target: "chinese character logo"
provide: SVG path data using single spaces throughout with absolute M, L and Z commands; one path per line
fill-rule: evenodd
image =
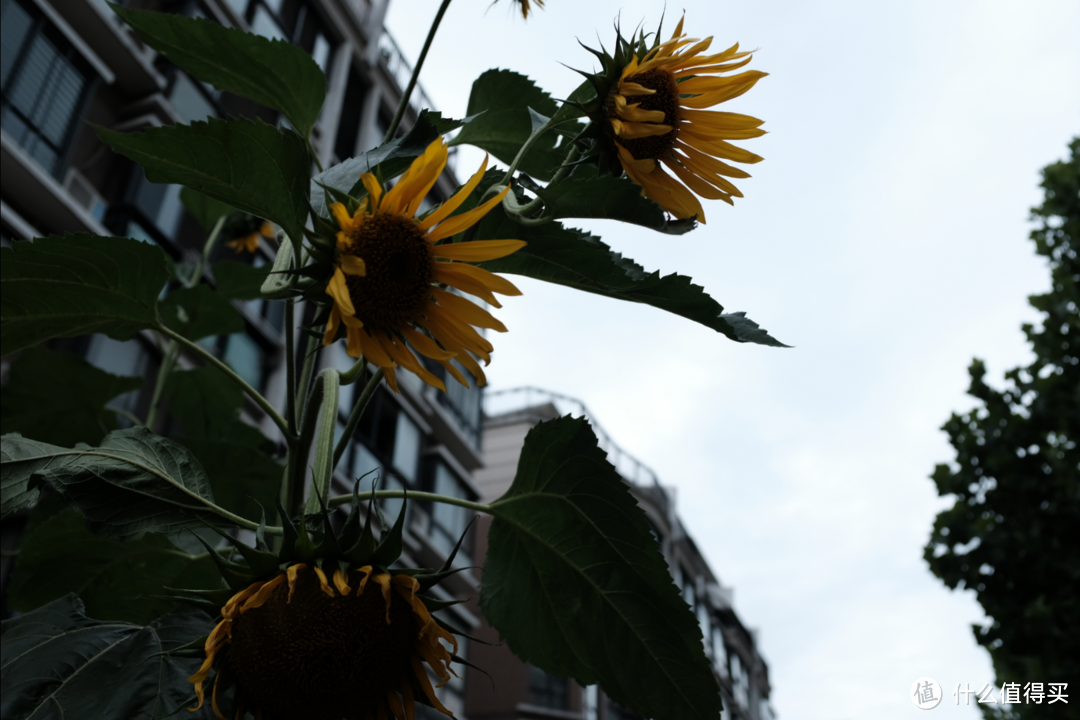
M 921 709 L 927 710 L 935 708 L 942 700 L 942 690 L 940 685 L 932 678 L 920 678 L 913 683 L 910 690 L 910 695 L 912 702 Z

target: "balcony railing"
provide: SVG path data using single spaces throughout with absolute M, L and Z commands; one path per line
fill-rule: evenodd
M 615 467 L 622 477 L 632 484 L 647 490 L 654 489 L 658 491 L 658 495 L 663 496 L 664 492 L 654 471 L 615 443 L 599 424 L 596 418 L 580 400 L 535 387 L 527 386 L 497 391 L 486 391 L 484 395 L 484 414 L 489 417 L 526 409 L 549 403 L 555 406 L 558 411 L 563 414 L 569 413 L 587 416 L 598 439 L 599 447 L 607 453 L 608 459 Z

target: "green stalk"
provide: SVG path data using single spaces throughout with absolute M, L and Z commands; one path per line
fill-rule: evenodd
M 291 298 L 286 300 L 285 333 L 286 349 L 286 407 L 285 416 L 291 431 L 295 434 L 297 421 L 296 412 L 296 379 L 295 356 L 295 301 Z
M 320 372 L 316 382 L 322 389 L 322 396 L 317 433 L 315 437 L 315 454 L 313 466 L 313 485 L 305 505 L 305 513 L 312 514 L 321 510 L 321 504 L 329 495 L 332 485 L 334 466 L 332 462 L 334 439 L 337 421 L 339 385 L 338 370 L 331 368 L 327 368 Z
M 416 491 L 384 490 L 374 492 L 374 498 L 379 499 L 408 498 L 406 499 L 427 501 L 453 505 L 493 515 L 491 506 L 454 497 L 440 495 L 435 493 Z M 352 502 L 352 495 L 334 497 L 328 501 L 328 505 L 332 507 Z
M 562 120 L 554 121 L 550 119 L 534 131 L 521 147 L 507 171 L 500 185 L 505 187 L 510 181 L 519 164 L 533 144 L 548 130 L 562 122 Z
M 394 136 L 399 126 L 407 107 L 410 96 L 415 87 L 422 67 L 442 19 L 452 0 L 443 0 L 432 24 L 419 57 L 414 68 L 408 84 L 403 94 L 396 112 L 384 138 L 383 143 L 389 142 Z
M 145 424 L 148 428 L 152 429 L 158 413 L 165 386 L 179 356 L 179 345 L 174 339 L 168 345 L 163 355 L 162 362 L 159 368 Z M 182 283 L 185 289 L 190 289 L 198 285 L 207 261 L 219 237 L 228 215 L 223 215 L 216 222 L 210 233 L 197 263 L 190 276 Z
M 293 446 L 294 452 L 290 453 L 289 463 L 291 472 L 284 492 L 286 500 L 283 504 L 290 515 L 295 514 L 301 509 L 303 502 L 308 459 L 324 394 L 323 374 L 320 374 L 306 399 L 301 422 L 298 442 Z
M 177 333 L 161 323 L 156 329 L 163 334 L 187 348 L 210 364 L 222 371 L 229 379 L 240 387 L 271 419 L 278 427 L 286 439 L 294 438 L 295 436 L 288 424 L 271 403 L 226 364 L 201 346 Z
M 331 473 L 336 468 L 349 444 L 354 432 L 374 393 L 384 376 L 384 369 L 380 367 L 373 375 L 357 400 L 351 412 L 342 436 L 335 447 L 332 460 Z

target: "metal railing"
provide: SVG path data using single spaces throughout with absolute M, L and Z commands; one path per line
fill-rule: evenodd
M 527 409 L 550 403 L 562 414 L 579 414 L 588 418 L 591 426 L 598 439 L 598 446 L 606 452 L 610 461 L 623 478 L 634 485 L 647 489 L 654 488 L 663 493 L 658 477 L 653 470 L 616 444 L 599 424 L 594 416 L 581 400 L 531 386 L 484 392 L 484 414 L 489 417 Z

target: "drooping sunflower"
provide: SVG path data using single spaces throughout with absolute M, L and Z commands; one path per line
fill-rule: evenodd
M 201 707 L 205 699 L 204 686 L 219 654 L 228 647 L 223 663 L 239 691 L 234 719 L 241 720 L 247 710 L 261 720 L 304 718 L 311 720 L 340 720 L 344 718 L 414 720 L 415 690 L 418 686 L 432 707 L 451 716 L 436 696 L 423 663 L 427 664 L 443 684 L 451 678 L 451 651 L 439 641 L 447 641 L 455 654 L 458 650 L 457 639 L 434 620 L 419 595 L 419 581 L 407 575 L 375 571 L 371 565 L 332 572 L 332 585 L 321 567 L 298 562 L 268 581 L 257 581 L 234 595 L 221 610 L 222 618 L 205 641 L 206 658 L 200 670 L 191 677 Z M 221 682 L 214 682 L 211 701 L 217 717 L 227 720 L 218 701 Z
M 377 544 L 370 519 L 375 513 L 373 500 L 361 529 L 358 484 L 354 485 L 352 510 L 339 531 L 335 532 L 325 504 L 321 513 L 290 519 L 279 505 L 285 528 L 285 541 L 275 554 L 257 533 L 256 548 L 230 538 L 244 560 L 236 563 L 205 544 L 231 590 L 210 591 L 180 590 L 177 599 L 220 608 L 220 619 L 198 648 L 204 662 L 188 681 L 194 685 L 199 710 L 208 698 L 219 720 L 242 720 L 248 712 L 258 720 L 414 720 L 418 703 L 453 717 L 434 692 L 456 674 L 450 663 L 460 662 L 458 641 L 451 628 L 431 614 L 456 602 L 436 599 L 424 593 L 457 570 L 453 565 L 461 540 L 439 570 L 389 568 L 401 552 L 405 504 L 393 526 L 384 528 Z M 433 688 L 428 671 L 438 679 Z
M 694 217 L 704 224 L 705 216 L 697 196 L 733 203 L 732 198 L 744 196 L 728 178 L 747 178 L 750 174 L 725 162 L 757 163 L 763 158 L 728 142 L 762 136 L 762 120 L 747 115 L 708 110 L 745 93 L 767 74 L 759 71 L 746 71 L 732 75 L 723 75 L 746 66 L 753 57 L 736 44 L 720 53 L 706 54 L 713 37 L 701 41 L 684 36 L 682 18 L 670 39 L 645 51 L 643 38 L 634 48 L 620 37 L 615 57 L 627 55 L 611 70 L 618 75 L 606 83 L 601 112 L 610 128 L 619 162 L 628 177 L 642 187 L 642 193 L 678 219 Z
M 245 251 L 252 253 L 258 249 L 260 242 L 260 237 L 268 239 L 273 238 L 275 232 L 274 225 L 267 221 L 257 221 L 261 224 L 251 232 L 236 238 L 228 242 L 227 246 L 235 252 L 239 253 Z
M 442 365 L 455 379 L 467 386 L 466 380 L 450 359 L 462 364 L 482 386 L 486 379 L 475 357 L 489 363 L 492 346 L 473 326 L 505 332 L 507 328 L 486 310 L 441 286 L 472 294 L 497 307 L 502 307 L 493 294 L 520 295 L 520 291 L 506 279 L 471 264 L 507 256 L 526 244 L 513 238 L 452 243 L 448 239 L 476 224 L 505 197 L 509 187 L 473 209 L 452 215 L 479 184 L 487 167 L 487 159 L 465 185 L 446 202 L 425 215 L 418 215 L 422 203 L 445 167 L 448 155 L 446 144 L 440 137 L 430 144 L 388 192 L 371 172 L 360 176 L 367 193 L 352 214 L 342 202 L 330 206 L 339 227 L 335 268 L 325 291 L 333 300 L 324 335 L 324 346 L 334 342 L 340 323 L 345 327 L 348 355 L 365 358 L 385 370 L 388 384 L 396 391 L 395 367 L 400 366 L 417 374 L 426 382 L 445 391 L 445 384 L 422 365 L 412 349 Z

